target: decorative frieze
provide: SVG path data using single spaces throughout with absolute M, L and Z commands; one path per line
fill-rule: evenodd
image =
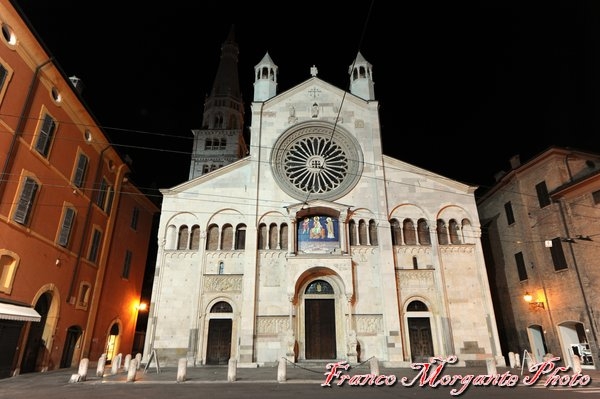
M 236 275 L 213 275 L 211 276 L 205 276 L 204 281 L 204 288 L 205 292 L 240 292 L 242 287 L 242 276 Z
M 197 257 L 198 251 L 173 250 L 166 250 L 164 251 L 165 255 L 165 258 L 176 259 L 180 259 L 193 258 Z
M 256 331 L 257 335 L 276 335 L 289 329 L 289 316 L 257 316 Z
M 380 314 L 373 315 L 354 315 L 356 326 L 357 333 L 360 335 L 376 334 L 382 332 L 382 320 L 383 316 Z
M 211 260 L 230 259 L 237 259 L 242 258 L 246 255 L 244 250 L 218 250 L 216 251 L 205 251 L 206 258 Z
M 416 270 L 406 269 L 408 270 L 397 269 L 396 274 L 398 285 L 402 288 L 432 288 L 434 285 L 434 270 Z
M 474 253 L 475 245 L 473 244 L 462 244 L 458 245 L 443 245 L 439 246 L 441 254 L 442 253 L 466 253 L 470 254 Z

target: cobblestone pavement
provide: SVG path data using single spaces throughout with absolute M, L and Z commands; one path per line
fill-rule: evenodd
M 289 363 L 286 367 L 270 366 L 248 368 L 240 367 L 231 369 L 226 366 L 202 366 L 179 369 L 175 367 L 164 367 L 159 369 L 155 367 L 141 368 L 133 372 L 126 371 L 122 368 L 114 373 L 109 365 L 100 376 L 96 375 L 96 367 L 90 365 L 86 377 L 77 382 L 78 368 L 61 369 L 42 373 L 27 373 L 0 380 L 0 398 L 82 398 L 88 399 L 116 395 L 115 397 L 135 397 L 150 398 L 153 393 L 165 392 L 165 386 L 185 386 L 205 384 L 201 391 L 196 391 L 194 396 L 172 395 L 179 398 L 184 397 L 210 396 L 214 399 L 218 397 L 230 397 L 224 393 L 231 388 L 231 396 L 239 395 L 251 397 L 269 397 L 269 392 L 275 397 L 285 397 L 293 391 L 306 396 L 315 396 L 309 391 L 322 396 L 324 391 L 322 385 L 331 371 L 323 367 L 305 367 L 299 364 Z M 380 385 L 383 393 L 388 382 L 393 382 L 397 387 L 412 382 L 415 388 L 420 384 L 419 371 L 409 368 L 395 368 L 377 367 L 372 370 L 370 365 L 365 363 L 344 370 L 342 366 L 335 371 L 340 371 L 340 377 L 332 377 L 331 386 L 336 387 L 345 374 L 348 378 L 341 385 L 348 386 L 352 384 L 350 377 L 374 373 L 382 377 L 378 380 L 372 379 L 370 385 Z M 572 370 L 561 372 L 562 381 L 555 379 L 556 388 L 587 388 L 586 393 L 592 393 L 600 397 L 600 370 L 583 369 L 578 379 L 574 380 Z M 464 376 L 486 376 L 490 374 L 485 367 L 468 367 L 446 366 L 440 374 L 438 380 L 443 381 L 441 377 Z M 528 369 L 498 367 L 495 374 L 505 379 L 495 379 L 507 383 L 512 377 L 518 386 L 525 386 L 526 377 L 534 376 Z M 460 388 L 461 384 L 459 379 L 452 384 L 448 382 L 441 384 L 445 391 L 445 397 L 452 397 L 447 393 L 453 388 Z M 542 388 L 549 375 L 542 375 L 535 384 Z M 510 397 L 508 389 L 502 389 L 503 396 L 494 396 L 486 392 L 486 397 Z M 418 392 L 420 398 L 430 397 L 422 394 L 426 391 L 414 389 L 411 393 Z M 358 390 L 345 390 L 345 397 L 352 397 L 354 393 Z M 138 388 L 143 387 L 145 393 L 134 390 L 127 394 L 134 386 Z M 564 386 L 574 381 L 580 383 L 574 387 Z M 93 396 L 101 391 L 103 396 Z M 404 384 L 400 381 L 405 377 Z M 169 392 L 175 392 L 172 388 Z M 406 397 L 398 395 L 394 397 Z

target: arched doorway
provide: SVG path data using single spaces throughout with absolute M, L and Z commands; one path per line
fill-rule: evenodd
M 72 366 L 73 360 L 73 355 L 77 346 L 77 344 L 82 334 L 82 329 L 78 326 L 72 326 L 68 328 L 62 355 L 61 359 L 60 368 L 68 368 Z
M 532 325 L 528 327 L 528 333 L 531 345 L 531 354 L 535 363 L 538 363 L 542 361 L 544 356 L 548 352 L 545 340 L 542 326 L 538 325 Z
M 434 352 L 432 335 L 429 310 L 426 304 L 418 300 L 413 300 L 408 305 L 406 310 L 407 314 L 407 325 L 408 329 L 411 355 L 411 362 L 428 362 L 429 358 L 434 356 Z
M 30 328 L 21 368 L 21 373 L 26 373 L 30 372 L 41 371 L 44 366 L 44 362 L 48 352 L 43 336 L 46 323 L 52 300 L 51 294 L 46 293 L 41 295 L 35 306 L 35 310 L 40 314 L 41 318 L 39 323 L 32 323 Z
M 335 293 L 333 288 L 326 280 L 316 280 L 308 284 L 304 292 L 305 324 L 305 359 L 336 359 L 336 323 L 335 300 Z
M 117 322 L 114 322 L 110 328 L 108 337 L 106 343 L 106 351 L 105 349 L 106 357 L 106 362 L 109 363 L 111 362 L 118 350 L 119 344 L 119 334 L 120 330 Z
M 560 340 L 562 344 L 563 356 L 566 365 L 573 367 L 573 363 L 572 356 L 575 355 L 579 356 L 582 368 L 594 368 L 594 361 L 591 353 L 590 346 L 583 323 L 574 321 L 566 321 L 558 325 L 558 329 L 560 336 Z
M 207 349 L 206 364 L 213 365 L 223 365 L 228 363 L 231 355 L 232 329 L 232 316 L 233 310 L 230 304 L 224 301 L 220 301 L 213 305 L 210 311 L 210 315 L 208 331 Z M 223 313 L 227 314 L 224 319 Z

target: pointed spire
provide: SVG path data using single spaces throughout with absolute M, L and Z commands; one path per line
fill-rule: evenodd
M 233 24 L 229 31 L 228 37 L 221 47 L 221 57 L 216 76 L 212 87 L 211 96 L 231 96 L 237 98 L 241 98 L 241 94 L 238 76 L 238 59 L 239 49 L 237 44 L 235 41 L 235 29 Z
M 267 52 L 261 61 L 254 67 L 255 71 L 254 94 L 254 101 L 260 102 L 261 101 L 265 101 L 273 97 L 277 94 L 277 78 L 278 68 L 273 61 Z
M 362 55 L 359 51 L 353 63 L 349 68 L 350 80 L 350 92 L 355 95 L 366 100 L 375 100 L 372 66 Z

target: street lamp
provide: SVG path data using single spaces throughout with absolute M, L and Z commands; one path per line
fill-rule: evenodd
M 542 302 L 537 301 L 533 301 L 533 296 L 528 292 L 526 292 L 523 297 L 524 300 L 529 304 L 530 308 L 535 309 L 544 309 L 545 307 L 544 303 Z

